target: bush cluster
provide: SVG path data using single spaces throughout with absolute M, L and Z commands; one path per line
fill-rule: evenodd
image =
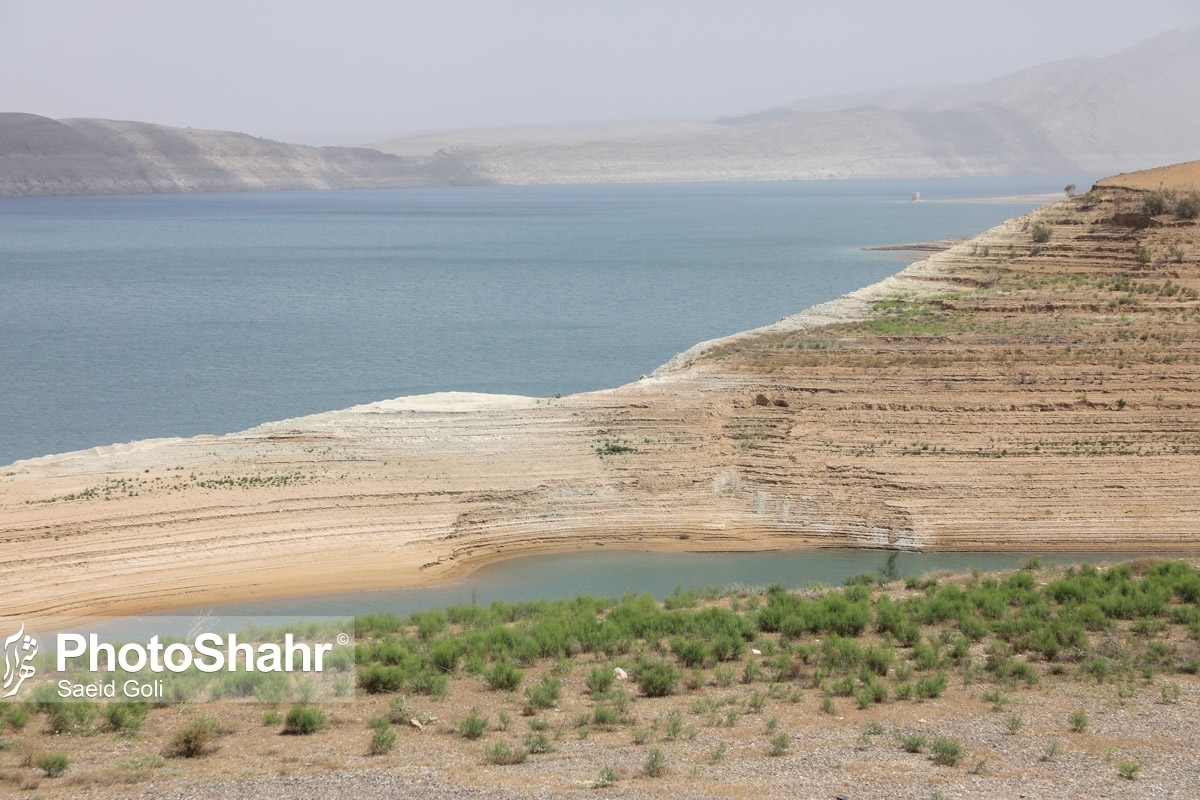
M 628 671 L 643 695 L 660 696 L 704 686 L 709 676 L 717 685 L 804 680 L 819 688 L 832 708 L 832 697 L 854 698 L 861 708 L 892 699 L 907 701 L 940 697 L 947 689 L 949 671 L 961 671 L 969 681 L 989 680 L 1006 689 L 1037 684 L 1046 663 L 1052 673 L 1071 669 L 1097 680 L 1126 679 L 1159 671 L 1200 672 L 1200 659 L 1184 658 L 1160 633 L 1169 625 L 1183 626 L 1200 640 L 1200 574 L 1184 561 L 1098 567 L 1073 566 L 1042 586 L 1034 576 L 1038 563 L 1004 576 L 976 576 L 965 582 L 905 581 L 911 593 L 898 599 L 877 590 L 874 577 L 819 594 L 790 592 L 780 585 L 723 606 L 697 606 L 699 594 L 676 590 L 669 609 L 649 595 L 628 595 L 617 601 L 584 596 L 570 600 L 462 606 L 404 617 L 371 614 L 356 621 L 359 684 L 367 692 L 445 693 L 448 676 L 467 670 L 496 690 L 516 691 L 525 676 L 520 668 L 550 657 L 567 666 L 575 655 L 590 653 L 595 661 L 585 676 L 587 690 L 598 704 L 591 724 L 610 725 L 623 714 L 612 689 L 614 660 Z M 558 703 L 566 669 L 556 669 L 524 689 L 527 715 Z M 1134 636 L 1115 640 L 1110 633 L 1118 624 Z M 743 659 L 751 641 L 766 655 Z M 861 639 L 868 630 L 880 634 L 874 642 Z M 975 647 L 984 649 L 987 658 L 973 660 Z

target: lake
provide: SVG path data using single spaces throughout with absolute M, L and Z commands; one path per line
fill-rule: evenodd
M 453 390 L 550 396 L 611 387 L 634 380 L 697 342 L 769 323 L 894 273 L 905 264 L 889 252 L 863 252 L 863 246 L 973 235 L 1035 206 L 1029 203 L 967 203 L 962 199 L 1057 191 L 1067 183 L 1090 185 L 1088 175 L 1025 178 L 537 187 L 470 187 L 357 191 L 0 199 L 0 462 L 142 438 L 231 432 L 257 424 L 399 396 Z M 913 190 L 930 202 L 908 203 Z

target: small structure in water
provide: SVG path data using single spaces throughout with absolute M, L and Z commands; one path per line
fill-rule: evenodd
M 910 202 L 916 202 L 920 201 L 920 191 L 915 191 L 911 193 L 911 197 Z

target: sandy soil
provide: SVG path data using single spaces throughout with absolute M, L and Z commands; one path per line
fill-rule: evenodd
M 1103 188 L 1118 187 L 1139 190 L 1152 191 L 1167 189 L 1179 192 L 1193 192 L 1200 191 L 1200 161 L 1193 161 L 1166 166 L 1130 173 L 1124 173 L 1102 179 L 1095 186 Z
M 983 670 L 953 666 L 945 694 L 928 700 L 899 700 L 893 691 L 886 702 L 860 708 L 852 697 L 833 697 L 825 708 L 815 663 L 786 680 L 718 680 L 716 668 L 704 669 L 701 680 L 664 699 L 644 697 L 632 683 L 621 685 L 629 701 L 619 725 L 581 723 L 597 705 L 585 686 L 592 664 L 612 665 L 603 656 L 579 655 L 564 667 L 544 659 L 525 670 L 525 686 L 552 672 L 562 680 L 562 695 L 556 706 L 531 717 L 521 716 L 522 694 L 488 691 L 480 678 L 458 670 L 444 699 L 408 696 L 392 753 L 369 755 L 370 717 L 388 714 L 396 695 L 360 695 L 351 703 L 325 704 L 330 726 L 309 736 L 282 736 L 279 721 L 266 718 L 288 707 L 250 702 L 179 704 L 153 709 L 137 733 L 107 732 L 98 721 L 88 730 L 49 736 L 44 716 L 35 716 L 21 730 L 0 730 L 0 793 L 51 798 L 171 798 L 312 797 L 549 798 L 587 796 L 642 798 L 920 798 L 941 797 L 1190 798 L 1200 795 L 1200 775 L 1193 766 L 1200 741 L 1200 683 L 1194 675 L 1164 671 L 1098 679 L 1069 657 L 1052 664 L 1031 656 L 1027 662 L 1039 677 L 1035 685 L 998 686 Z M 163 757 L 174 733 L 200 715 L 216 721 L 222 732 L 212 753 L 198 758 Z M 484 749 L 501 742 L 520 749 L 536 724 L 543 725 L 551 752 L 530 755 L 524 763 L 500 766 L 486 763 Z M 1170 626 L 1152 639 L 1184 660 L 1197 655 L 1197 642 L 1182 626 Z M 48 778 L 24 763 L 49 750 L 68 754 L 71 767 L 59 778 Z M 950 737 L 964 749 L 958 765 L 936 764 L 928 743 L 938 736 Z M 469 741 L 456 734 L 457 723 L 473 712 L 489 721 L 482 738 Z M 752 645 L 765 653 L 744 658 L 770 674 L 768 654 L 779 638 L 767 635 Z M 643 765 L 654 747 L 665 755 L 663 775 L 647 776 Z M 927 738 L 920 752 L 907 752 L 897 738 L 900 734 Z M 604 789 L 592 788 L 603 768 L 613 769 L 616 783 Z M 1098 638 L 1128 645 L 1130 631 L 1118 628 Z M 1089 720 L 1084 730 L 1073 730 L 1069 717 L 1082 708 Z M 975 665 L 986 664 L 983 642 L 968 656 Z M 910 657 L 899 647 L 890 682 Z M 669 732 L 670 713 L 681 715 L 679 734 Z M 1135 779 L 1121 777 L 1122 764 L 1137 765 Z M 789 745 L 780 753 L 771 740 L 782 733 Z M 425 721 L 420 732 L 404 722 L 407 717 Z M 739 661 L 725 667 L 740 675 L 745 665 Z M 1055 577 L 1042 569 L 1039 582 Z

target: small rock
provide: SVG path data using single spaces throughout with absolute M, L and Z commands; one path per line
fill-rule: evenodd
M 623 669 L 619 667 L 615 667 L 613 673 L 615 679 L 623 681 L 628 679 L 628 673 Z
M 409 725 L 413 728 L 418 731 L 423 731 L 424 725 L 420 721 L 415 718 L 409 720 Z
M 758 656 L 762 655 L 761 651 L 757 649 L 753 648 L 752 647 L 751 652 L 752 654 Z

